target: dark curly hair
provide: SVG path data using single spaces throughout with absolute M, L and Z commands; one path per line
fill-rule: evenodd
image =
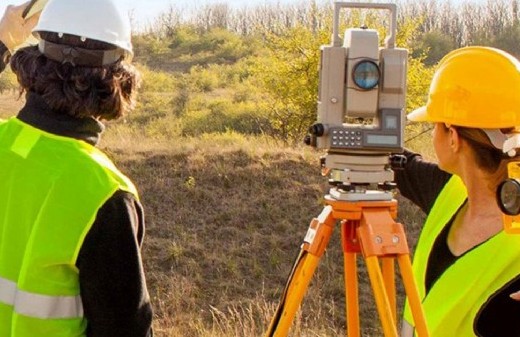
M 13 71 L 17 77 L 23 92 L 33 92 L 40 95 L 53 110 L 59 113 L 66 114 L 79 118 L 92 117 L 107 120 L 119 118 L 135 107 L 137 90 L 140 84 L 140 75 L 137 69 L 122 57 L 118 62 L 101 67 L 92 67 L 74 66 L 69 63 L 62 64 L 48 58 L 39 51 L 36 45 L 18 50 L 12 57 L 10 63 Z M 116 47 L 104 42 L 88 39 L 84 41 L 79 37 L 66 34 L 60 37 L 57 33 L 40 32 L 40 37 L 49 42 L 95 50 L 109 50 Z

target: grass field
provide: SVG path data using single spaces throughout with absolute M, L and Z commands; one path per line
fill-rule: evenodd
M 166 144 L 152 146 L 141 144 L 145 149 L 120 147 L 107 141 L 104 145 L 123 169 L 139 186 L 148 217 L 148 235 L 144 255 L 157 316 L 156 328 L 159 336 L 260 336 L 266 328 L 311 219 L 322 211 L 322 198 L 328 187 L 325 179 L 319 175 L 318 154 L 305 149 L 286 148 L 261 137 L 248 139 L 238 135 L 229 134 L 191 139 L 179 139 Z M 312 283 L 292 336 L 336 336 L 344 334 L 344 322 L 343 263 L 338 231 L 337 229 Z M 379 324 L 373 305 L 366 272 L 361 264 L 360 268 L 362 317 L 365 336 L 380 336 Z M 422 219 L 408 203 L 401 201 L 400 220 L 409 228 L 412 245 Z
M 135 130 L 130 135 L 122 122 L 110 124 L 100 146 L 137 185 L 146 211 L 147 231 L 143 254 L 149 287 L 155 310 L 155 331 L 157 337 L 247 337 L 262 336 L 267 327 L 310 221 L 322 211 L 322 199 L 328 188 L 325 178 L 320 176 L 319 153 L 306 148 L 288 147 L 269 138 L 245 136 L 233 133 L 167 140 L 144 137 Z M 343 262 L 338 230 L 336 230 L 310 286 L 301 311 L 295 321 L 290 336 L 339 336 L 344 334 Z M 382 336 L 364 266 L 360 262 L 361 301 L 363 336 Z M 399 222 L 405 223 L 412 247 L 423 217 L 417 209 L 404 200 L 400 200 Z M 0 117 L 12 116 L 24 101 L 14 101 L 13 95 L 0 95 Z

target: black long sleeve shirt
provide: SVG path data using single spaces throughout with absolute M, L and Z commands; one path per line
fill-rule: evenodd
M 152 324 L 152 309 L 146 285 L 140 251 L 143 240 L 145 227 L 143 209 L 141 205 L 132 194 L 124 191 L 116 191 L 98 211 L 95 221 L 86 237 L 80 250 L 76 264 L 79 270 L 79 278 L 81 295 L 85 316 L 87 320 L 87 337 L 153 337 Z M 28 93 L 26 104 L 16 117 L 24 122 L 44 131 L 58 135 L 79 139 L 95 146 L 104 128 L 102 124 L 91 118 L 79 119 L 64 115 L 54 113 L 39 95 Z M 5 68 L 0 59 L 0 69 Z M 2 53 L 0 44 L 0 56 Z
M 429 212 L 442 189 L 451 177 L 449 173 L 441 170 L 436 164 L 425 161 L 419 154 L 408 151 L 404 151 L 408 161 L 403 170 L 396 170 L 396 182 L 401 194 L 420 207 L 425 213 Z M 474 332 L 481 337 L 520 337 L 520 324 L 518 320 L 520 316 L 520 302 L 513 300 L 508 296 L 512 293 L 520 290 L 520 270 L 518 276 L 490 297 L 484 306 L 480 310 L 474 323 Z M 428 260 L 425 283 L 426 288 L 428 292 L 436 281 L 459 257 L 452 254 L 447 244 L 447 236 L 453 222 L 453 217 L 436 239 Z

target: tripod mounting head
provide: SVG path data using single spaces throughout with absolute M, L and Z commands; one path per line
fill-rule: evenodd
M 321 47 L 320 75 L 317 122 L 311 126 L 305 142 L 315 148 L 328 150 L 321 164 L 330 172 L 332 182 L 336 181 L 342 184 L 382 184 L 393 181 L 393 172 L 390 167 L 390 154 L 402 152 L 403 144 L 405 97 L 408 50 L 395 47 L 397 8 L 395 4 L 385 3 L 334 2 L 334 19 L 331 45 L 325 45 Z M 390 25 L 384 46 L 379 45 L 378 31 L 364 27 L 347 29 L 342 42 L 339 32 L 340 10 L 353 8 L 381 9 L 390 11 Z

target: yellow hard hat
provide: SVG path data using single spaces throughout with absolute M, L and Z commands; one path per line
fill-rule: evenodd
M 476 128 L 506 128 L 520 125 L 520 62 L 508 53 L 494 48 L 484 47 L 465 47 L 450 52 L 440 61 L 430 86 L 428 100 L 426 105 L 408 114 L 408 120 L 415 121 L 440 122 L 453 125 Z

